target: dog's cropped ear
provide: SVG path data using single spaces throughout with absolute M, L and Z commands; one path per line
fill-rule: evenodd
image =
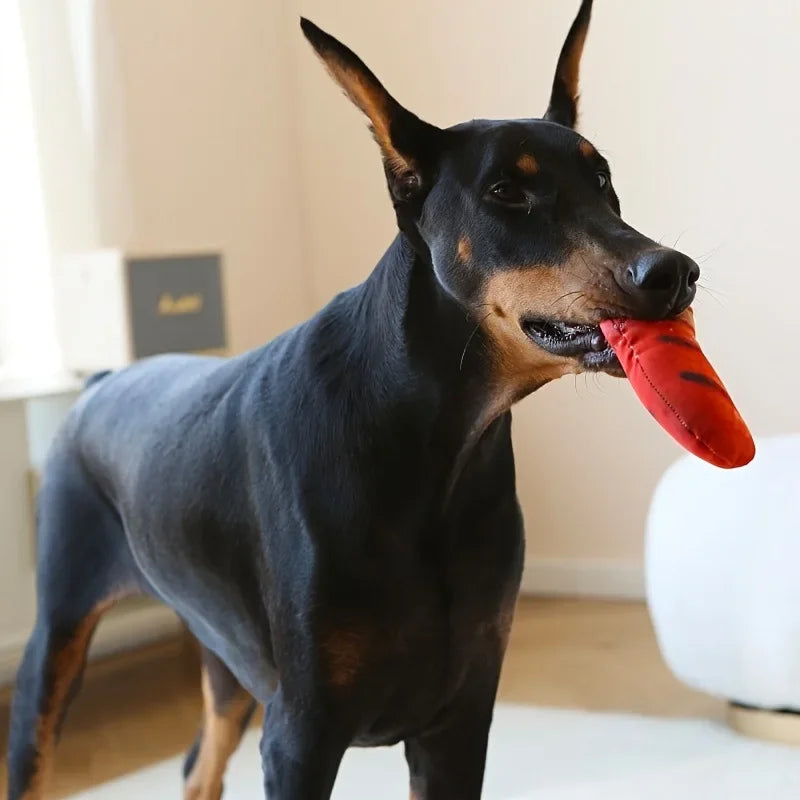
M 329 72 L 355 105 L 368 117 L 373 135 L 381 150 L 390 191 L 395 201 L 404 202 L 418 195 L 426 188 L 425 183 L 439 151 L 444 134 L 440 129 L 421 120 L 396 101 L 355 53 L 305 18 L 301 18 L 301 29 Z
M 544 119 L 572 128 L 576 125 L 578 114 L 579 84 L 580 63 L 589 26 L 592 8 L 592 0 L 582 0 L 578 13 L 571 27 L 561 51 L 553 84 L 549 106 Z

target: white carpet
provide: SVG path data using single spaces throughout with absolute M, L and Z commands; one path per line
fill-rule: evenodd
M 717 724 L 700 720 L 674 720 L 560 710 L 499 706 L 495 715 L 484 796 L 485 800 L 708 800 L 792 800 L 800 797 L 800 750 L 746 739 Z M 408 800 L 407 777 L 401 748 L 351 751 L 346 755 L 333 796 L 335 800 Z M 80 795 L 72 800 L 181 799 L 180 759 L 173 759 Z M 247 735 L 228 770 L 224 800 L 254 800 L 262 797 L 257 729 Z

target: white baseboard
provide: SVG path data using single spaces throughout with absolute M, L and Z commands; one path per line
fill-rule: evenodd
M 110 611 L 100 624 L 89 651 L 89 659 L 109 655 L 132 647 L 149 643 L 175 635 L 180 631 L 182 626 L 180 621 L 167 607 L 151 604 Z M 23 653 L 26 642 L 25 635 L 17 638 L 0 641 L 0 685 L 5 685 L 13 681 Z
M 645 596 L 645 585 L 643 564 L 639 561 L 604 559 L 578 559 L 532 558 L 525 563 L 521 591 L 525 595 L 578 596 L 634 600 L 643 600 Z

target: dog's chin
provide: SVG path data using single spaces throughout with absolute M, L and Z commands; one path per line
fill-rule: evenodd
M 576 360 L 580 371 L 603 372 L 616 377 L 624 377 L 624 372 L 614 352 L 606 340 L 599 326 L 589 324 L 573 323 L 529 317 L 525 317 L 520 322 L 521 328 L 529 339 L 539 348 L 552 355 Z

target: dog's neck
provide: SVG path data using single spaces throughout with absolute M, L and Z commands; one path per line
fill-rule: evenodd
M 472 314 L 448 294 L 436 279 L 431 264 L 413 248 L 404 234 L 399 233 L 363 286 L 365 307 L 370 313 L 365 323 L 375 335 L 384 355 L 392 358 L 397 366 L 408 372 L 401 379 L 413 378 L 425 381 L 429 388 L 435 387 L 442 400 L 459 405 L 467 417 L 480 413 L 488 395 L 489 357 L 483 332 Z
M 474 448 L 491 424 L 509 409 L 511 402 L 492 380 L 492 354 L 478 320 L 446 292 L 435 277 L 431 264 L 413 248 L 402 232 L 396 238 L 370 276 L 357 292 L 357 325 L 365 330 L 357 346 L 367 353 L 367 362 L 373 365 L 370 375 L 381 385 L 374 387 L 391 406 L 404 408 L 419 407 L 428 427 L 428 441 L 445 458 L 452 488 Z

